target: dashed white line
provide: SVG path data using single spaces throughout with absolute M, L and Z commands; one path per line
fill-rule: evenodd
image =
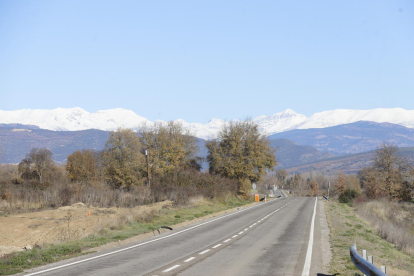
M 205 254 L 206 253 L 210 251 L 210 249 L 206 249 L 208 250 L 205 250 L 199 253 L 199 255 Z
M 253 206 L 247 207 L 240 210 L 238 210 L 233 213 L 216 218 L 199 224 L 183 230 L 173 233 L 169 235 L 152 240 L 141 243 L 125 248 L 100 255 L 73 262 L 63 265 L 39 271 L 32 273 L 26 274 L 26 276 L 31 276 L 41 274 L 47 272 L 56 270 L 62 268 L 71 266 L 82 263 L 97 259 L 114 254 L 125 251 L 151 243 L 171 237 L 191 230 L 202 226 L 206 224 L 211 223 L 218 220 L 223 219 L 227 217 L 232 216 L 238 213 L 243 212 L 250 209 L 261 206 L 262 205 L 255 205 Z
M 196 258 L 194 257 L 190 257 L 190 258 L 184 261 L 184 262 L 188 262 Z
M 244 231 L 247 231 L 248 229 L 249 228 L 245 228 Z
M 214 246 L 211 248 L 216 248 L 222 245 L 223 244 L 218 244 Z
M 232 240 L 230 239 L 228 239 L 223 242 L 228 242 Z
M 232 238 L 234 238 L 238 236 L 239 235 L 236 235 L 232 236 Z
M 242 231 L 238 233 L 239 235 L 243 234 L 244 231 Z
M 181 265 L 175 265 L 163 271 L 164 273 L 167 272 L 168 272 L 180 266 Z

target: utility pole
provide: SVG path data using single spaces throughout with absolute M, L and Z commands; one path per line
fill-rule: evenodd
M 329 199 L 330 185 L 330 181 L 328 181 L 328 199 Z
M 149 150 L 145 150 L 146 159 L 147 163 L 147 175 L 148 179 L 147 186 L 150 187 L 151 181 L 150 165 L 149 162 Z

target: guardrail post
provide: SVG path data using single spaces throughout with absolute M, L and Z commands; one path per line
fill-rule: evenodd
M 368 256 L 368 262 L 372 264 L 373 264 L 373 256 Z
M 386 266 L 381 266 L 380 268 L 382 272 L 386 273 Z
M 363 256 L 363 259 L 367 260 L 367 250 L 363 249 L 362 251 L 363 255 L 362 253 Z M 368 276 L 365 274 L 363 274 L 363 276 Z
M 373 263 L 373 256 L 366 256 L 368 251 L 364 250 L 363 249 L 363 254 L 364 256 L 359 255 L 356 244 L 354 244 L 354 245 L 350 247 L 350 256 L 352 261 L 356 267 L 357 268 L 365 275 L 376 276 L 387 276 L 386 272 L 386 268 L 387 267 L 383 266 L 380 268 L 376 267 Z

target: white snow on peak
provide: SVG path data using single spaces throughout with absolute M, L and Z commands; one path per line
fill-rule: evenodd
M 400 108 L 376 108 L 378 109 L 366 110 L 360 110 L 340 109 L 315 113 L 307 120 L 304 123 L 297 127 L 298 129 L 321 128 L 353 123 L 359 121 L 370 121 L 380 123 L 386 122 L 401 125 L 410 128 L 414 128 L 414 110 L 407 110 Z
M 38 109 L 35 110 L 27 109 L 12 111 L 0 111 L 0 123 L 5 124 L 10 124 L 15 123 L 40 126 L 40 128 L 59 131 L 72 131 L 89 129 L 114 130 L 120 127 L 125 128 L 130 128 L 136 130 L 140 129 L 144 124 L 150 127 L 155 123 L 138 115 L 130 110 L 119 108 L 99 111 L 90 113 L 81 108 L 78 107 L 74 108 L 57 108 L 52 110 Z M 407 110 L 400 108 L 378 108 L 370 110 L 360 110 L 340 109 L 315 113 L 309 118 L 290 109 L 268 116 L 260 116 L 252 120 L 258 124 L 262 133 L 266 135 L 297 129 L 322 128 L 345 124 L 353 123 L 359 121 L 370 121 L 380 123 L 386 122 L 400 125 L 414 129 L 414 110 Z M 217 135 L 226 121 L 216 118 L 212 118 L 207 124 L 195 123 L 189 123 L 181 119 L 175 121 L 180 123 L 194 135 L 200 138 L 207 139 L 212 139 L 217 137 Z M 156 122 L 166 123 L 164 121 L 156 120 Z
M 295 128 L 299 125 L 305 122 L 307 119 L 306 115 L 299 114 L 294 111 L 290 109 L 285 110 L 285 111 L 268 116 L 260 116 L 254 119 L 254 122 L 258 124 L 262 132 L 268 135 L 276 133 L 281 132 L 287 131 Z

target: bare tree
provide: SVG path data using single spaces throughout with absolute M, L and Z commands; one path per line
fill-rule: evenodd
M 53 155 L 51 151 L 45 148 L 33 148 L 26 157 L 20 162 L 19 167 L 19 171 L 21 174 L 22 178 L 27 179 L 32 179 L 37 178 L 42 185 L 43 183 L 43 178 L 46 171 L 52 167 L 53 163 Z

